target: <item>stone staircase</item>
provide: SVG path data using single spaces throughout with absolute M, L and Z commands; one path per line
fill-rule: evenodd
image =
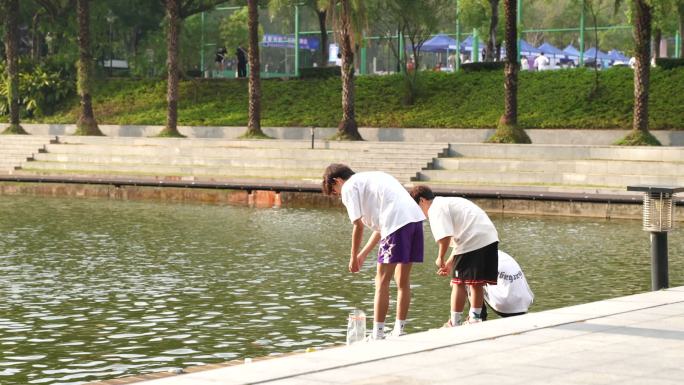
M 470 186 L 553 191 L 611 192 L 616 193 L 624 192 L 627 185 L 656 185 L 684 186 L 684 147 L 634 147 L 610 146 L 481 144 L 469 143 L 467 144 L 450 144 L 447 155 L 433 160 L 431 167 L 420 172 L 415 183 L 423 182 L 432 186 Z
M 408 184 L 417 173 L 448 148 L 447 143 L 357 142 L 317 141 L 313 150 L 310 141 L 294 140 L 251 140 L 101 137 L 60 136 L 58 143 L 46 144 L 44 150 L 20 162 L 20 168 L 14 174 L 33 175 L 64 175 L 86 177 L 126 177 L 180 180 L 215 181 L 241 179 L 280 180 L 319 183 L 325 167 L 331 163 L 346 163 L 356 171 L 379 170 L 385 171 L 395 176 L 403 183 Z
M 40 152 L 45 150 L 45 146 L 55 142 L 56 138 L 53 136 L 15 135 L 0 135 L 0 174 L 10 174 L 14 173 L 16 169 Z

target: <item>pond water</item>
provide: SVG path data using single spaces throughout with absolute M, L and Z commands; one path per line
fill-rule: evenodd
M 374 264 L 368 261 L 359 275 L 346 272 L 351 228 L 343 209 L 256 209 L 243 207 L 23 197 L 0 197 L 0 384 L 77 384 L 96 380 L 242 358 L 262 356 L 340 344 L 345 340 L 347 312 L 356 307 L 372 314 Z M 572 218 L 493 216 L 501 237 L 501 247 L 520 262 L 536 295 L 532 312 L 650 290 L 649 235 L 641 230 L 641 222 Z M 426 224 L 426 263 L 414 267 L 412 304 L 407 332 L 417 332 L 440 326 L 449 317 L 449 280 L 436 276 L 433 262 L 437 251 Z M 684 231 L 670 233 L 670 286 L 684 285 Z M 392 323 L 395 304 L 391 305 L 388 322 Z

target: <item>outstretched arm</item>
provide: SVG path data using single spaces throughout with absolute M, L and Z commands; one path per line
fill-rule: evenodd
M 444 258 L 449 247 L 451 242 L 451 236 L 448 236 L 438 240 L 438 254 L 437 258 L 435 262 L 438 268 L 438 274 L 441 275 L 447 274 L 446 273 L 447 264 L 445 262 Z
M 360 269 L 371 250 L 376 246 L 380 239 L 380 231 L 374 231 L 364 247 L 357 255 L 357 261 L 359 269 Z
M 358 253 L 363 237 L 364 226 L 360 217 L 353 222 L 351 251 L 350 253 L 349 270 L 350 272 L 354 273 L 359 271 L 360 267 L 356 257 Z

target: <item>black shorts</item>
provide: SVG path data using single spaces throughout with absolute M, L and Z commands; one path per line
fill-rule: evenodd
M 468 285 L 481 284 L 489 284 L 496 285 L 498 274 L 498 241 L 484 247 L 462 254 L 456 255 L 452 275 L 452 284 L 464 284 Z

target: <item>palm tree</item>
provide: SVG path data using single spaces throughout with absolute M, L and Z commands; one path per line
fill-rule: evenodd
M 505 76 L 504 81 L 504 113 L 501 117 L 496 132 L 486 141 L 494 143 L 531 143 L 530 139 L 523 129 L 518 126 L 517 107 L 518 74 L 519 66 L 517 59 L 517 28 L 516 19 L 517 13 L 516 4 L 516 0 L 504 0 L 505 24 L 505 35 L 506 57 L 504 72 Z
M 102 136 L 103 135 L 99 128 L 93 112 L 92 105 L 91 87 L 92 81 L 92 56 L 90 50 L 90 33 L 89 29 L 90 21 L 89 0 L 77 0 L 78 34 L 79 58 L 77 66 L 77 89 L 80 99 L 81 108 L 79 117 L 77 123 L 76 135 Z
M 353 35 L 354 35 L 353 5 L 361 5 L 360 1 L 352 5 L 353 0 L 332 0 L 331 5 L 334 13 L 336 4 L 339 4 L 338 16 L 334 20 L 336 24 L 335 33 L 337 34 L 342 62 L 341 74 L 342 86 L 342 119 L 339 123 L 337 133 L 335 137 L 340 140 L 363 140 L 358 130 L 358 126 L 355 117 L 354 53 Z
M 166 16 L 168 24 L 167 28 L 167 116 L 165 128 L 160 132 L 159 136 L 168 137 L 185 137 L 177 129 L 178 110 L 179 64 L 178 66 L 179 46 L 179 40 L 181 24 L 180 10 L 181 6 L 181 0 L 165 0 L 165 6 Z
M 9 111 L 10 117 L 9 125 L 3 132 L 3 134 L 27 134 L 20 124 L 19 105 L 19 88 L 18 53 L 18 39 L 19 33 L 18 28 L 19 8 L 19 4 L 18 0 L 4 0 L 2 4 L 5 12 L 5 19 L 6 33 L 5 42 L 7 61 L 7 83 Z
M 634 70 L 634 92 L 633 123 L 631 132 L 624 138 L 620 140 L 617 144 L 628 145 L 660 145 L 660 142 L 648 131 L 648 110 L 650 75 L 650 61 L 653 7 L 648 0 L 634 0 L 634 14 L 633 18 L 634 26 L 635 54 L 636 62 Z M 619 0 L 615 2 L 619 5 Z
M 178 114 L 179 72 L 179 42 L 182 20 L 194 14 L 202 12 L 212 8 L 219 4 L 227 2 L 229 0 L 162 0 L 165 6 L 166 16 L 168 21 L 167 34 L 167 120 L 165 128 L 159 134 L 159 136 L 166 137 L 184 137 L 178 130 L 177 126 Z
M 258 0 L 248 0 L 248 20 L 249 42 L 249 53 L 248 57 L 249 67 L 249 99 L 248 124 L 247 131 L 242 137 L 268 137 L 261 131 L 260 118 L 260 106 L 261 98 L 260 75 L 260 70 L 259 49 L 258 44 L 259 36 L 258 29 L 259 25 Z

